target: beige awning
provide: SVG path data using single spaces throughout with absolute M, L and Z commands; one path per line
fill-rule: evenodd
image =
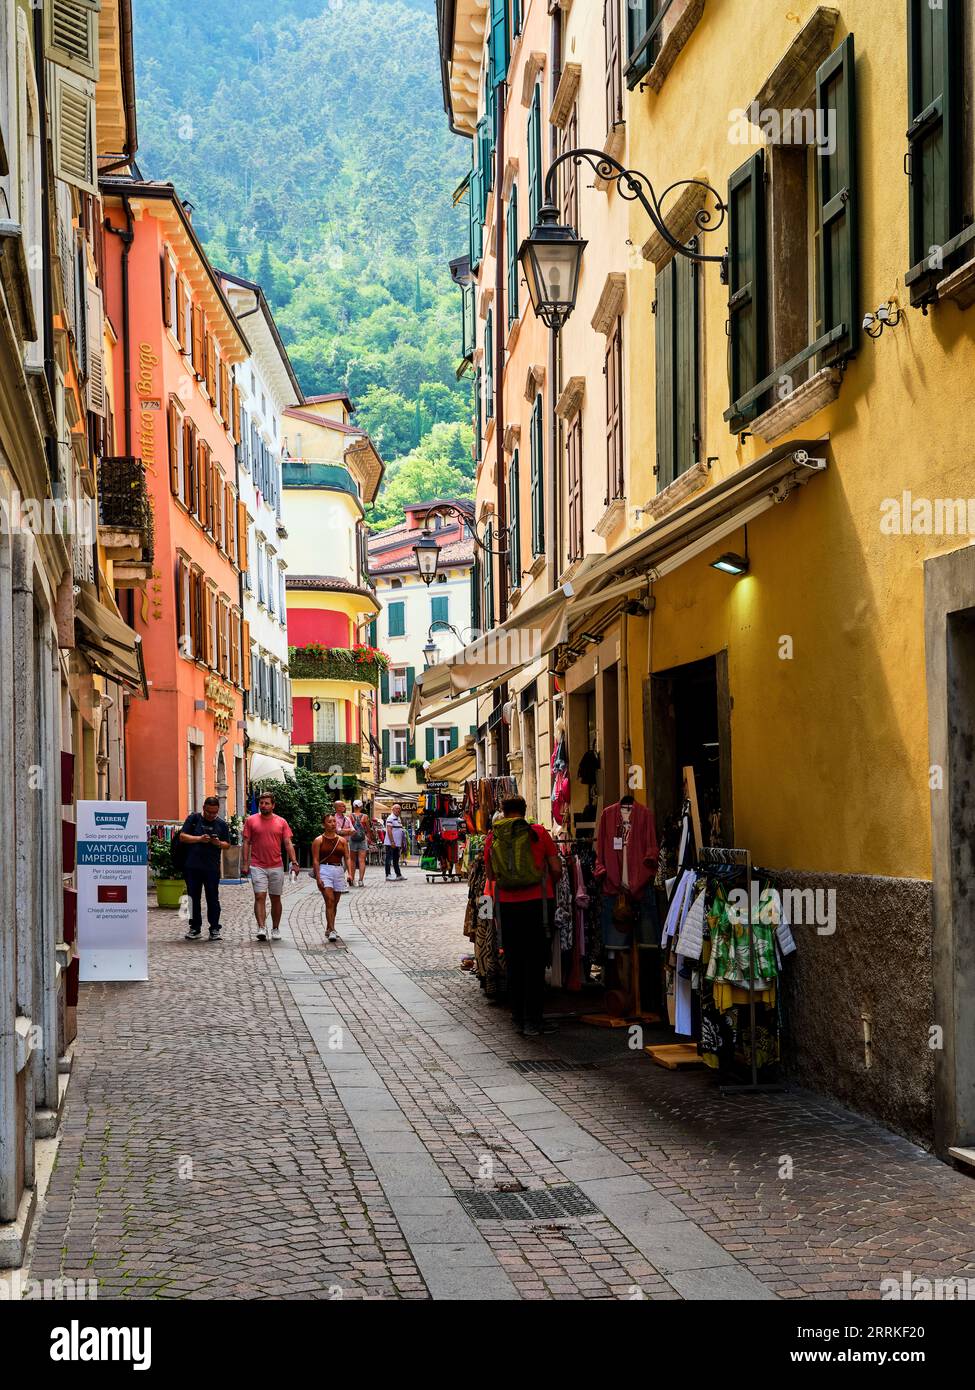
M 597 561 L 593 558 L 584 562 L 576 578 L 527 608 L 516 613 L 446 660 L 426 669 L 416 677 L 409 714 L 410 729 L 449 710 L 450 705 L 484 693 L 505 679 L 510 673 L 533 663 L 568 639 L 567 609 L 578 583 Z
M 793 490 L 826 469 L 827 440 L 793 440 L 778 446 L 737 473 L 693 496 L 689 501 L 610 554 L 599 559 L 576 585 L 577 591 L 569 606 L 570 623 L 614 598 L 620 598 L 666 575 L 709 549 L 765 511 L 786 500 Z
M 143 659 L 141 637 L 123 620 L 111 593 L 107 589 L 102 600 L 97 597 L 93 586 L 83 585 L 77 599 L 76 616 L 76 643 L 95 670 L 108 679 L 119 682 L 144 698 L 149 698 Z
M 476 756 L 474 748 L 466 745 L 460 746 L 428 764 L 425 770 L 425 777 L 428 782 L 445 782 L 459 791 L 465 782 L 473 778 L 476 772 Z
M 263 753 L 256 752 L 251 756 L 250 781 L 255 782 L 274 780 L 282 783 L 286 782 L 289 776 L 294 780 L 295 774 L 293 765 L 277 758 Z

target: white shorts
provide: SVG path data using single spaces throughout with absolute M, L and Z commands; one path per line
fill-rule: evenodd
M 331 888 L 338 894 L 344 893 L 348 887 L 345 869 L 343 865 L 320 864 L 319 869 L 320 878 L 323 885 Z
M 254 893 L 259 894 L 269 892 L 271 896 L 280 896 L 283 890 L 285 875 L 283 868 L 268 868 L 252 865 L 250 869 L 250 879 Z

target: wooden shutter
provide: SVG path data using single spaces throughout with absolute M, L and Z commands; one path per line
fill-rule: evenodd
M 510 39 L 508 25 L 508 0 L 491 0 L 490 8 L 489 65 L 489 81 L 492 88 L 503 82 L 506 76 L 510 57 Z
M 209 506 L 210 464 L 209 460 L 210 450 L 206 442 L 200 438 L 198 445 L 197 460 L 197 517 L 204 529 L 209 529 Z
M 56 177 L 94 196 L 98 195 L 95 123 L 95 88 L 91 81 L 66 68 L 56 67 L 53 74 L 53 98 L 52 121 L 54 169 Z
M 241 683 L 244 689 L 250 689 L 251 683 L 250 646 L 250 637 L 249 622 L 241 618 Z
M 219 547 L 221 540 L 219 533 L 219 517 L 220 513 L 219 502 L 222 481 L 218 466 L 212 457 L 212 451 L 208 451 L 210 467 L 209 492 L 209 502 L 207 528 Z
M 190 568 L 190 612 L 192 651 L 193 659 L 202 659 L 203 651 L 203 633 L 204 619 L 202 574 L 198 568 Z
M 202 308 L 194 304 L 192 308 L 192 363 L 195 374 L 198 380 L 203 380 L 205 373 L 205 345 L 206 341 L 205 320 Z
M 479 142 L 475 140 L 471 177 L 469 187 L 469 213 L 470 217 L 469 234 L 469 247 L 471 270 L 476 271 L 483 256 L 482 189 L 484 174 L 479 164 Z
M 383 729 L 381 735 L 382 749 L 382 753 L 384 768 L 388 768 L 390 764 L 390 733 L 388 729 Z
M 433 761 L 435 756 L 435 732 L 432 725 L 428 725 L 426 729 L 426 757 L 428 761 Z
M 537 224 L 541 201 L 542 184 L 541 177 L 540 84 L 536 83 L 529 112 L 527 138 L 529 206 L 529 234 Z
M 508 567 L 510 585 L 512 589 L 520 588 L 521 576 L 520 545 L 520 497 L 519 474 L 519 450 L 515 449 L 508 472 Z
M 237 501 L 237 532 L 238 566 L 241 571 L 246 573 L 249 569 L 248 537 L 248 521 L 245 502 Z
M 760 150 L 733 174 L 729 182 L 729 317 L 731 400 L 733 409 L 739 399 L 763 380 L 767 372 L 767 293 L 768 289 L 764 161 Z M 758 401 L 738 412 L 735 425 L 758 414 Z
M 238 561 L 237 546 L 235 538 L 236 526 L 235 527 L 236 511 L 235 499 L 229 482 L 225 485 L 224 500 L 224 513 L 225 547 L 228 556 L 235 565 Z
M 929 272 L 928 261 L 935 249 L 943 247 L 961 228 L 963 212 L 962 200 L 964 93 L 963 46 L 964 25 L 962 0 L 946 0 L 938 7 L 929 0 L 908 0 L 908 143 L 910 162 L 910 270 L 906 283 L 922 282 L 913 290 L 914 299 L 922 299 L 933 281 L 945 274 L 942 265 Z
M 817 108 L 823 119 L 823 130 L 835 132 L 831 148 L 817 148 L 821 318 L 823 334 L 832 334 L 834 339 L 823 355 L 826 362 L 848 355 L 856 346 L 861 330 L 859 303 L 858 209 L 855 62 L 854 38 L 851 33 L 816 71 Z
M 605 356 L 607 451 L 607 481 L 606 504 L 624 495 L 623 424 L 622 319 L 618 317 L 608 337 Z
M 506 235 L 507 239 L 507 261 L 508 321 L 509 327 L 519 316 L 518 207 L 518 196 L 517 184 L 513 184 L 510 195 L 507 217 Z
M 239 685 L 240 662 L 239 639 L 239 614 L 232 608 L 229 613 L 228 624 L 229 656 L 229 676 L 231 683 L 235 685 Z
M 176 320 L 176 335 L 184 354 L 191 350 L 191 334 L 186 321 L 186 305 L 190 294 L 188 282 L 184 276 L 179 275 L 177 279 L 177 289 L 178 301 L 175 312 Z
M 532 558 L 544 553 L 544 446 L 542 408 L 542 395 L 537 394 L 532 410 L 530 443 L 532 543 Z
M 699 363 L 698 352 L 699 330 L 699 267 L 686 257 L 677 254 L 674 258 L 674 365 L 673 372 L 674 394 L 674 445 L 675 457 L 674 476 L 679 475 L 699 459 Z
M 219 366 L 220 384 L 220 419 L 229 430 L 233 417 L 231 406 L 230 379 L 229 371 L 226 363 L 221 361 Z
M 412 698 L 415 682 L 415 666 L 407 666 L 407 684 L 406 691 L 408 702 Z
M 459 729 L 455 726 L 451 726 L 450 731 L 450 747 L 451 751 L 457 749 L 459 742 Z
M 674 409 L 675 390 L 674 385 L 676 346 L 674 338 L 675 314 L 674 310 L 676 269 L 675 261 L 681 257 L 675 257 L 656 273 L 655 288 L 655 385 L 656 413 L 655 424 L 657 491 L 665 487 L 676 477 Z
M 43 6 L 45 22 L 45 57 L 55 64 L 68 69 L 92 82 L 99 80 L 99 0 L 50 0 Z
M 179 473 L 179 436 L 181 428 L 181 423 L 175 401 L 170 400 L 168 411 L 168 443 L 170 486 L 173 495 L 179 498 L 181 491 Z
M 174 306 L 173 302 L 171 268 L 168 253 L 164 252 L 161 257 L 161 264 L 160 268 L 161 274 L 162 308 L 164 325 L 168 328 L 174 327 Z
M 184 483 L 182 500 L 188 511 L 195 512 L 197 504 L 196 488 L 197 472 L 196 450 L 197 448 L 195 427 L 190 419 L 184 418 L 183 422 L 184 440 Z
M 387 670 L 382 670 L 380 677 L 380 702 L 387 705 L 390 701 L 390 689 L 389 674 Z
M 242 438 L 241 413 L 241 400 L 239 388 L 235 380 L 232 389 L 232 436 L 235 444 L 240 445 Z
M 623 119 L 622 104 L 622 79 L 620 37 L 620 0 L 604 0 L 603 24 L 605 33 L 606 87 L 606 118 L 607 132 L 611 132 Z
M 216 365 L 214 340 L 204 322 L 203 337 L 204 354 L 203 358 L 204 370 L 204 381 L 207 393 L 212 403 L 215 399 L 215 371 Z

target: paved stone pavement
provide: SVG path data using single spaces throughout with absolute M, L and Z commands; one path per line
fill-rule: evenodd
M 628 1045 L 628 1035 L 569 1023 L 545 1040 L 521 1039 L 458 965 L 468 946 L 461 932 L 465 887 L 425 883 L 418 873 L 389 886 L 373 871 L 369 885 L 348 895 L 340 908 L 341 945 L 325 945 L 320 898 L 307 878 L 286 890 L 285 940 L 272 946 L 254 941 L 248 887 L 225 888 L 225 941 L 187 944 L 175 913 L 150 913 L 150 983 L 84 986 L 62 1144 L 34 1241 L 31 1276 L 98 1279 L 100 1297 L 152 1298 L 223 1297 L 480 1299 L 877 1298 L 884 1276 L 975 1277 L 975 1184 L 896 1136 L 804 1092 L 721 1098 L 710 1073 L 664 1071 Z M 586 1209 L 545 1205 L 514 1220 L 472 1211 L 458 1196 L 516 1191 L 559 1197 L 571 1183 Z

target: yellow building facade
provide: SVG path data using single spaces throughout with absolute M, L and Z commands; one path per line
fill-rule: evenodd
M 601 755 L 601 804 L 627 787 L 652 806 L 662 830 L 679 810 L 691 766 L 705 834 L 742 847 L 821 908 L 801 925 L 784 1007 L 791 1075 L 947 1152 L 975 1144 L 975 1053 L 966 1022 L 975 994 L 968 901 L 969 734 L 973 724 L 971 489 L 975 186 L 970 92 L 975 56 L 970 10 L 962 2 L 885 7 L 868 0 L 790 10 L 763 0 L 717 5 L 691 0 L 585 6 L 577 2 L 552 14 L 538 2 L 505 14 L 521 31 L 506 66 L 503 133 L 502 188 L 521 179 L 520 114 L 530 67 L 541 86 L 543 166 L 568 146 L 606 151 L 645 177 L 643 194 L 659 201 L 667 233 L 655 228 L 644 206 L 586 164 L 558 182 L 561 218 L 587 240 L 575 310 L 553 345 L 526 305 L 515 343 L 506 345 L 501 416 L 526 431 L 528 357 L 542 367 L 549 546 L 525 605 L 569 582 L 564 640 L 541 658 L 549 704 L 534 734 L 562 719 L 572 772 L 590 746 Z M 445 93 L 455 128 L 477 139 L 502 9 L 459 0 L 440 14 Z M 483 430 L 478 512 L 498 510 L 497 453 Z M 492 272 L 490 261 L 477 269 L 478 324 Z M 570 142 L 551 137 L 569 106 Z M 494 254 L 511 255 L 494 216 Z M 540 742 L 534 760 L 544 774 L 551 743 Z M 692 241 L 703 263 L 673 250 Z

